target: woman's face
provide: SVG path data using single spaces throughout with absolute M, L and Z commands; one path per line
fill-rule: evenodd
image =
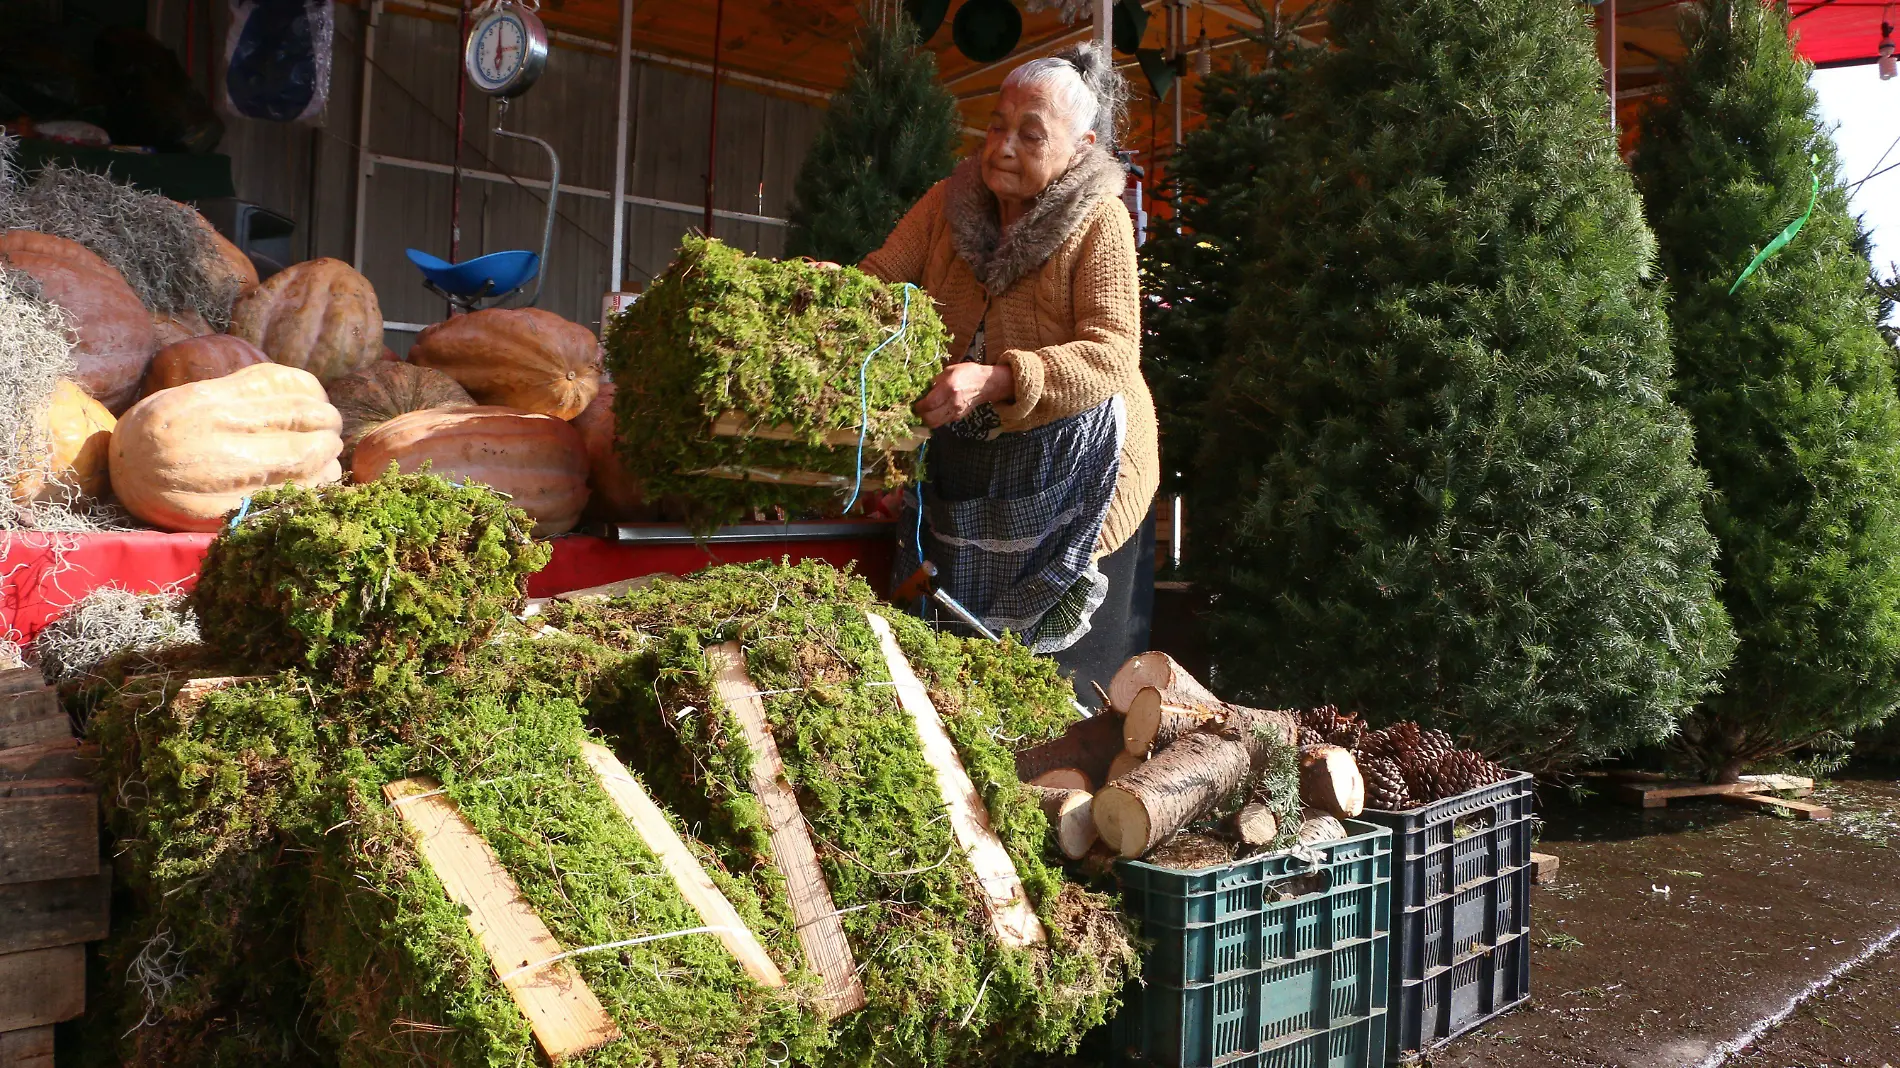
M 1002 90 L 988 128 L 980 160 L 983 182 L 1001 200 L 1027 200 L 1038 195 L 1069 166 L 1079 146 L 1095 142 L 1093 130 L 1084 133 L 1079 142 L 1072 130 L 1071 118 L 1060 112 L 1052 96 L 1041 86 L 1009 86 Z

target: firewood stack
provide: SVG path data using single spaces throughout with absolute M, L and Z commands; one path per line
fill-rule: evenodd
M 106 936 L 110 873 L 100 862 L 97 788 L 92 779 L 97 749 L 74 738 L 70 722 L 36 667 L 0 671 L 0 1068 L 50 1068 L 53 1062 L 53 1024 L 80 1016 L 85 1004 L 85 943 Z
M 1297 809 L 1289 797 L 1276 797 L 1270 770 L 1277 756 L 1302 741 L 1303 727 L 1318 723 L 1318 713 L 1250 708 L 1221 700 L 1165 653 L 1148 652 L 1129 659 L 1110 682 L 1103 710 L 1079 723 L 1061 738 L 1016 754 L 1018 777 L 1034 786 L 1051 822 L 1053 844 L 1066 857 L 1078 860 L 1099 848 L 1122 858 L 1142 858 L 1189 830 L 1229 843 L 1228 855 L 1238 855 L 1293 841 L 1325 841 L 1342 836 L 1337 820 L 1357 816 L 1366 803 L 1366 785 L 1350 747 L 1336 743 L 1330 730 L 1299 751 L 1298 790 L 1311 828 L 1284 826 L 1276 813 Z M 1341 739 L 1357 744 L 1364 733 L 1363 723 L 1346 716 Z M 1325 709 L 1329 728 L 1336 712 Z

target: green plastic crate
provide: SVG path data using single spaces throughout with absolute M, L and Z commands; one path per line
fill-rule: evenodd
M 1124 990 L 1122 1010 L 1109 1026 L 1110 1063 L 1165 1068 L 1366 1068 L 1384 1062 L 1392 836 L 1386 828 L 1345 820 L 1348 838 L 1318 846 L 1319 861 L 1286 854 L 1258 857 L 1198 871 L 1180 871 L 1129 860 L 1117 864 L 1124 909 L 1149 943 L 1141 979 Z

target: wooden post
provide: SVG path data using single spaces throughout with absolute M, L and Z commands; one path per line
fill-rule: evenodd
M 784 987 L 784 976 L 741 917 L 709 877 L 668 820 L 664 812 L 610 750 L 593 742 L 581 743 L 582 754 L 612 801 L 660 862 L 683 895 L 708 926 L 717 928 L 720 940 L 754 980 L 767 987 Z
M 617 1026 L 569 960 L 546 962 L 564 949 L 520 894 L 518 887 L 492 851 L 433 779 L 411 778 L 385 784 L 383 792 L 412 836 L 420 853 L 451 899 L 465 910 L 467 922 L 503 986 L 509 991 L 550 1061 L 557 1063 L 622 1037 Z
M 833 1019 L 864 1006 L 867 996 L 857 975 L 855 958 L 818 858 L 809 827 L 788 780 L 758 692 L 745 670 L 742 646 L 736 641 L 706 648 L 716 693 L 740 725 L 752 757 L 751 786 L 766 814 L 773 861 L 784 876 L 797 933 L 808 966 L 821 977 L 824 1012 Z
M 1017 948 L 1044 942 L 1047 934 L 1030 904 L 1012 860 L 990 826 L 989 815 L 926 691 L 898 645 L 888 622 L 876 613 L 866 613 L 867 621 L 876 635 L 901 706 L 910 715 L 919 737 L 925 759 L 932 765 L 955 834 L 974 871 L 986 907 L 993 936 L 1006 947 Z

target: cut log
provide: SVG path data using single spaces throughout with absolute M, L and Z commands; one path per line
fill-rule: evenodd
M 1235 837 L 1246 846 L 1256 847 L 1270 845 L 1278 835 L 1278 821 L 1272 810 L 1265 805 L 1256 802 L 1243 805 L 1229 821 Z
M 1035 787 L 1092 793 L 1095 785 L 1085 773 L 1073 768 L 1056 768 L 1035 777 L 1027 784 Z
M 1311 846 L 1339 840 L 1347 836 L 1342 823 L 1332 815 L 1316 809 L 1309 808 L 1304 811 L 1304 818 L 1295 836 L 1300 846 Z
M 773 862 L 784 877 L 797 937 L 808 968 L 819 977 L 822 1012 L 833 1019 L 863 1007 L 867 996 L 857 973 L 855 957 L 818 858 L 812 835 L 789 782 L 757 688 L 746 673 L 742 645 L 735 641 L 707 647 L 705 654 L 715 673 L 714 686 L 720 699 L 740 725 L 752 757 L 749 782 L 765 814 Z
M 1139 690 L 1151 686 L 1159 691 L 1164 703 L 1179 707 L 1219 707 L 1224 703 L 1208 690 L 1185 669 L 1164 652 L 1151 651 L 1129 658 L 1113 677 L 1108 688 L 1110 704 L 1118 711 L 1126 714 Z
M 1184 734 L 1219 718 L 1224 714 L 1225 705 L 1201 706 L 1170 705 L 1164 701 L 1160 690 L 1154 687 L 1143 687 L 1130 702 L 1123 721 L 1124 752 L 1140 756 L 1147 756 L 1164 750 Z
M 1107 781 L 1109 765 L 1124 750 L 1120 715 L 1096 715 L 1079 720 L 1060 737 L 1015 753 L 1016 768 L 1019 780 L 1032 783 L 1045 773 L 1057 769 L 1075 769 L 1088 777 L 1091 783 L 1098 784 Z
M 1133 771 L 1146 763 L 1146 758 L 1140 755 L 1129 753 L 1124 751 L 1112 761 L 1108 773 L 1107 781 L 1112 783 L 1124 778 Z
M 684 897 L 754 981 L 768 987 L 783 987 L 787 980 L 740 915 L 707 874 L 666 817 L 665 813 L 611 751 L 593 742 L 581 742 L 583 757 L 616 807 L 659 860 Z
M 1051 836 L 1061 854 L 1069 860 L 1078 860 L 1087 855 L 1098 839 L 1092 812 L 1092 794 L 1083 790 L 1028 786 L 1029 790 L 1037 799 L 1051 826 Z
M 988 916 L 991 933 L 1002 946 L 1018 949 L 1045 942 L 1047 935 L 1031 904 L 1014 862 L 992 828 L 988 812 L 933 702 L 903 653 L 887 620 L 875 613 L 866 613 L 867 622 L 876 635 L 901 707 L 911 717 L 925 760 L 931 765 L 957 841 L 970 864 Z
M 1193 731 L 1122 779 L 1104 787 L 1094 798 L 1094 812 L 1099 834 L 1107 844 L 1125 858 L 1141 857 L 1194 820 L 1204 817 L 1253 778 L 1296 726 L 1293 714 L 1233 707 L 1222 721 Z
M 433 779 L 409 778 L 384 784 L 383 793 L 412 837 L 421 856 L 453 902 L 463 909 L 467 924 L 549 1060 L 557 1063 L 620 1038 L 621 1032 L 570 960 L 556 959 L 564 949 L 529 905 L 490 847 Z
M 1316 744 L 1301 749 L 1300 793 L 1303 804 L 1316 807 L 1342 819 L 1356 817 L 1365 810 L 1365 786 L 1363 776 L 1351 751 L 1333 744 Z

